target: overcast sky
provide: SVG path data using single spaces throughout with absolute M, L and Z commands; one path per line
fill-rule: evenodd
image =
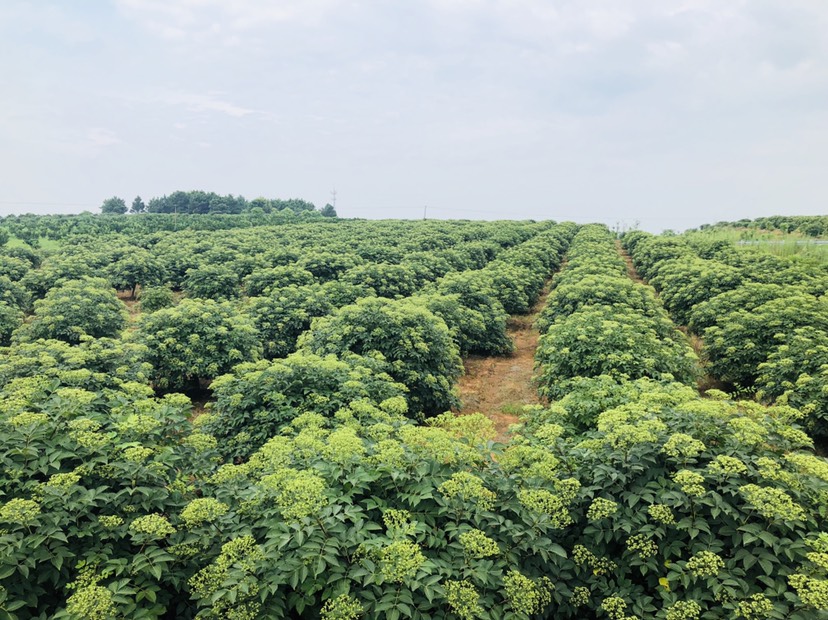
M 68 2 L 1 0 L 0 11 L 0 213 L 96 211 L 107 196 L 151 198 L 180 189 L 309 200 L 321 207 L 337 192 L 336 210 L 344 217 L 421 218 L 425 204 L 432 218 L 524 218 L 635 223 L 648 230 L 683 229 L 707 222 L 777 214 L 825 214 L 828 191 L 828 3 L 824 0 L 436 0 L 423 2 L 312 0 L 88 0 Z

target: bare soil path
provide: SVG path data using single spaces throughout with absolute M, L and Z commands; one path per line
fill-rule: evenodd
M 457 413 L 461 415 L 479 412 L 484 414 L 494 422 L 498 435 L 496 440 L 500 442 L 509 441 L 508 427 L 519 422 L 519 415 L 523 406 L 542 403 L 532 380 L 534 365 L 534 357 L 538 342 L 539 333 L 533 326 L 535 319 L 544 306 L 551 284 L 551 278 L 547 283 L 541 296 L 527 316 L 511 316 L 507 330 L 515 345 L 514 352 L 508 356 L 494 357 L 470 356 L 464 360 L 465 374 L 459 381 L 458 386 L 462 405 Z

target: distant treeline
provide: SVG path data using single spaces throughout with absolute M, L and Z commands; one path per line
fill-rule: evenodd
M 106 199 L 101 206 L 101 213 L 111 215 L 149 213 L 192 214 L 241 214 L 250 211 L 254 212 L 269 213 L 287 210 L 297 213 L 317 211 L 314 203 L 298 198 L 286 199 L 270 199 L 259 197 L 249 201 L 241 195 L 235 196 L 231 194 L 223 196 L 210 191 L 195 190 L 191 191 L 176 191 L 171 194 L 153 198 L 146 203 L 137 195 L 128 209 L 125 200 L 117 196 Z M 334 207 L 329 204 L 319 210 L 323 216 L 336 217 Z
M 297 198 L 289 199 L 268 199 L 260 197 L 249 201 L 240 195 L 236 196 L 230 195 L 222 196 L 215 193 L 196 190 L 187 192 L 177 191 L 169 195 L 151 199 L 147 204 L 147 212 L 152 213 L 226 214 L 239 214 L 254 209 L 260 209 L 265 213 L 288 209 L 297 213 L 305 211 L 316 211 L 316 206 L 311 202 Z
M 707 224 L 700 226 L 700 230 L 709 230 L 719 228 L 749 228 L 765 230 L 778 230 L 788 233 L 797 232 L 808 237 L 828 237 L 828 216 L 772 216 L 754 219 L 743 219 L 731 222 L 719 222 L 715 224 Z

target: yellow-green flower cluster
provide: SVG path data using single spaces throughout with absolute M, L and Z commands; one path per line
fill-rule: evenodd
M 707 469 L 714 474 L 726 477 L 741 475 L 747 472 L 748 468 L 740 459 L 724 455 L 719 455 L 708 464 Z
M 265 560 L 263 553 L 253 537 L 248 535 L 237 538 L 223 545 L 220 555 L 209 565 L 200 571 L 188 581 L 194 596 L 202 600 L 211 598 L 216 591 L 223 587 L 231 568 L 242 570 L 246 575 L 236 581 L 234 587 L 236 595 L 221 597 L 211 607 L 212 618 L 232 618 L 234 611 L 242 611 L 250 618 L 258 618 L 259 603 L 251 602 L 242 603 L 243 596 L 254 600 L 259 591 L 259 584 L 253 575 L 256 571 L 259 563 Z
M 525 478 L 540 478 L 545 481 L 555 480 L 558 476 L 557 470 L 560 464 L 560 460 L 550 453 L 548 449 L 535 446 L 511 444 L 502 454 L 499 459 L 500 464 L 504 471 L 510 472 L 520 470 Z
M 277 436 L 270 439 L 260 448 L 251 457 L 247 464 L 250 471 L 260 473 L 267 473 L 278 470 L 290 464 L 293 449 L 291 440 L 287 437 Z
M 115 616 L 117 612 L 112 592 L 106 588 L 98 585 L 90 585 L 79 589 L 67 599 L 66 613 L 74 620 L 109 620 Z
M 732 436 L 740 443 L 746 446 L 752 446 L 760 443 L 766 440 L 768 433 L 767 428 L 761 424 L 747 417 L 731 418 L 728 422 L 732 429 Z
M 484 611 L 479 602 L 479 594 L 473 584 L 467 580 L 459 581 L 450 581 L 445 582 L 444 586 L 447 603 L 454 613 L 462 620 L 472 620 L 480 616 Z
M 544 577 L 537 580 L 533 580 L 515 570 L 510 570 L 503 578 L 505 598 L 516 612 L 531 615 L 539 612 L 551 602 L 551 592 L 553 586 L 550 580 Z
M 801 574 L 794 574 L 788 577 L 789 584 L 793 587 L 800 599 L 804 604 L 820 610 L 828 610 L 828 580 L 814 578 Z
M 573 558 L 578 565 L 587 567 L 591 569 L 594 575 L 598 576 L 607 574 L 616 570 L 617 566 L 614 562 L 606 558 L 599 558 L 584 546 L 576 544 L 573 548 Z
M 561 495 L 552 493 L 545 489 L 524 489 L 517 492 L 518 501 L 524 506 L 531 511 L 547 515 L 551 526 L 559 529 L 574 523 L 568 509 L 570 502 Z
M 460 542 L 463 547 L 466 554 L 475 558 L 482 558 L 497 555 L 501 552 L 495 540 L 486 536 L 484 532 L 476 529 L 473 529 L 460 535 L 459 538 Z
M 612 596 L 602 600 L 601 608 L 608 616 L 612 620 L 634 620 L 636 616 L 626 616 L 626 610 L 627 604 L 622 597 Z
M 389 533 L 392 537 L 412 535 L 415 531 L 417 525 L 411 521 L 412 516 L 410 512 L 406 510 L 388 509 L 383 514 L 383 521 Z
M 127 461 L 139 463 L 144 461 L 151 457 L 154 453 L 154 449 L 142 446 L 133 446 L 124 449 L 123 451 L 124 457 Z
M 163 424 L 161 420 L 153 416 L 146 414 L 133 413 L 126 416 L 115 424 L 115 428 L 122 434 L 148 435 L 159 429 Z
M 23 412 L 8 419 L 8 423 L 17 429 L 29 427 L 35 427 L 47 423 L 49 419 L 48 415 L 41 413 L 27 412 Z
M 227 513 L 229 509 L 228 505 L 221 502 L 213 498 L 206 497 L 192 500 L 181 512 L 180 517 L 188 528 L 196 527 L 204 523 L 212 522 L 219 518 Z
M 152 513 L 137 518 L 133 520 L 129 527 L 130 532 L 154 538 L 163 538 L 175 533 L 176 529 L 172 526 L 166 517 L 157 513 Z
M 297 521 L 317 513 L 329 503 L 325 494 L 326 488 L 325 480 L 318 475 L 308 470 L 297 470 L 286 468 L 261 478 L 261 486 L 275 493 L 275 502 L 283 517 L 288 521 Z
M 362 440 L 353 429 L 346 427 L 342 427 L 330 433 L 327 439 L 327 444 L 322 451 L 324 456 L 329 460 L 342 466 L 361 460 L 365 453 L 365 447 Z
M 358 601 L 347 594 L 343 594 L 335 598 L 327 600 L 321 609 L 321 620 L 355 620 L 363 613 L 363 609 L 361 605 Z
M 70 438 L 74 440 L 78 445 L 89 450 L 97 450 L 99 449 L 108 443 L 108 437 L 102 433 L 92 431 L 76 430 L 72 430 L 69 434 Z
M 770 480 L 779 481 L 789 486 L 796 488 L 801 488 L 801 483 L 798 476 L 790 472 L 783 470 L 780 462 L 772 458 L 766 457 L 762 457 L 756 460 L 759 475 L 764 478 Z
M 443 483 L 438 487 L 438 491 L 448 499 L 457 499 L 476 502 L 477 507 L 482 510 L 489 510 L 493 507 L 496 494 L 485 487 L 482 480 L 478 477 L 468 472 L 457 472 L 448 480 Z
M 716 554 L 710 551 L 703 550 L 695 554 L 686 562 L 686 568 L 697 578 L 715 577 L 725 565 L 724 561 Z
M 675 517 L 670 507 L 662 504 L 652 504 L 647 509 L 649 516 L 654 520 L 665 525 L 670 525 L 675 523 Z
M 373 465 L 388 470 L 399 469 L 404 467 L 406 463 L 406 454 L 403 445 L 397 441 L 392 439 L 386 439 L 378 442 L 374 447 L 373 453 L 368 460 Z
M 432 459 L 440 463 L 451 464 L 469 464 L 479 461 L 482 453 L 472 446 L 456 439 L 448 432 L 442 428 L 408 425 L 400 428 L 399 435 L 401 441 L 420 457 Z
M 696 601 L 678 601 L 666 610 L 666 620 L 698 620 L 701 613 L 701 607 Z
M 796 470 L 802 474 L 813 476 L 822 480 L 828 483 L 828 461 L 810 454 L 787 454 L 784 458 L 795 467 Z
M 570 597 L 569 601 L 573 606 L 578 607 L 583 606 L 588 604 L 590 595 L 590 592 L 588 588 L 581 586 L 579 586 L 574 588 Z
M 111 530 L 116 528 L 123 524 L 124 520 L 120 516 L 114 515 L 106 515 L 98 517 L 99 523 L 105 528 Z
M 41 512 L 41 508 L 40 504 L 32 500 L 16 498 L 9 501 L 0 508 L 0 521 L 23 525 L 28 525 L 39 516 Z
M 537 428 L 533 433 L 534 437 L 548 445 L 553 443 L 564 434 L 565 430 L 563 426 L 552 423 L 545 423 Z
M 822 552 L 810 552 L 806 554 L 808 560 L 819 566 L 823 570 L 828 570 L 828 553 Z
M 774 609 L 773 604 L 769 598 L 763 594 L 758 593 L 745 600 L 740 601 L 736 607 L 736 611 L 737 617 L 741 617 L 747 620 L 767 620 L 771 615 Z
M 769 520 L 803 520 L 805 516 L 805 511 L 799 504 L 795 503 L 791 497 L 782 490 L 770 487 L 761 487 L 750 483 L 739 488 L 740 492 L 747 502 L 753 505 L 757 511 Z
M 813 447 L 813 440 L 803 431 L 785 423 L 780 423 L 776 425 L 775 432 L 784 439 L 791 443 L 792 447 L 801 448 L 809 448 Z
M 193 449 L 199 453 L 215 450 L 218 445 L 216 438 L 206 433 L 200 432 L 194 432 L 184 439 L 183 444 Z
M 445 430 L 458 439 L 463 439 L 473 445 L 478 444 L 483 444 L 495 438 L 497 434 L 493 422 L 481 413 L 477 413 L 457 416 L 452 412 L 448 412 L 428 420 L 428 424 Z
M 705 490 L 703 485 L 704 481 L 704 477 L 699 473 L 689 470 L 680 470 L 673 475 L 673 479 L 680 487 L 683 492 L 689 496 L 700 496 L 704 494 Z
M 689 435 L 681 433 L 674 433 L 668 439 L 662 448 L 662 452 L 676 459 L 684 459 L 695 458 L 706 449 L 704 443 L 695 439 Z
M 627 539 L 627 547 L 631 552 L 636 553 L 643 559 L 647 559 L 655 556 L 658 552 L 658 546 L 655 541 L 642 534 L 636 534 Z
M 378 553 L 378 563 L 379 573 L 383 581 L 400 583 L 415 575 L 426 559 L 420 550 L 419 546 L 409 540 L 397 540 L 382 548 Z
M 63 473 L 53 474 L 47 481 L 46 486 L 58 489 L 66 490 L 77 484 L 81 478 L 77 473 L 71 472 L 67 473 Z
M 618 505 L 616 502 L 600 497 L 593 500 L 587 512 L 587 517 L 591 522 L 609 517 L 615 514 L 618 509 Z

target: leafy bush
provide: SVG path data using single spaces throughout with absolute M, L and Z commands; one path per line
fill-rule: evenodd
M 150 313 L 157 310 L 170 307 L 174 305 L 175 299 L 172 290 L 167 287 L 152 287 L 142 288 L 140 295 L 140 303 L 142 312 Z
M 732 312 L 739 310 L 752 311 L 765 303 L 774 299 L 792 295 L 798 292 L 796 288 L 781 285 L 747 282 L 736 288 L 717 295 L 694 306 L 689 316 L 688 325 L 693 331 L 700 334 L 708 327 L 715 325 L 718 320 Z
M 645 377 L 660 379 L 667 377 L 686 383 L 695 380 L 696 357 L 684 338 L 666 318 L 657 319 L 644 316 L 624 306 L 587 306 L 572 314 L 558 319 L 551 324 L 546 334 L 541 336 L 536 354 L 536 362 L 541 393 L 551 398 L 561 397 L 566 389 L 562 381 L 576 377 L 595 377 L 601 375 L 634 379 Z
M 473 272 L 452 273 L 440 279 L 435 286 L 427 288 L 424 293 L 429 294 L 433 292 L 443 295 L 457 295 L 462 305 L 479 314 L 483 322 L 484 332 L 474 339 L 474 344 L 469 344 L 469 349 L 485 355 L 500 355 L 510 353 L 514 346 L 506 331 L 508 316 L 500 302 L 496 299 L 487 283 Z
M 304 254 L 299 262 L 299 266 L 305 270 L 309 271 L 318 281 L 323 282 L 338 279 L 341 274 L 354 267 L 362 263 L 363 259 L 353 254 L 317 251 Z
M 244 280 L 244 289 L 246 294 L 251 297 L 262 296 L 274 290 L 293 285 L 300 286 L 308 285 L 314 283 L 314 275 L 310 272 L 293 265 L 291 266 L 280 266 L 253 270 Z
M 14 281 L 19 281 L 31 268 L 31 263 L 24 259 L 17 257 L 0 254 L 0 276 L 5 276 Z
M 715 261 L 708 261 L 699 259 L 691 260 L 685 257 L 661 262 L 652 270 L 656 273 L 649 282 L 660 292 L 661 301 L 677 323 L 684 325 L 688 323 L 695 306 L 701 302 L 709 300 L 719 294 L 737 288 L 742 281 L 742 275 L 737 269 Z
M 393 301 L 382 298 L 365 298 L 352 305 L 343 307 L 331 316 L 315 319 L 310 330 L 299 338 L 299 347 L 320 355 L 335 354 L 341 356 L 350 352 L 359 355 L 381 354 L 389 363 L 388 374 L 409 388 L 408 397 L 412 412 L 432 416 L 449 409 L 458 403 L 453 387 L 462 370 L 458 350 L 444 321 L 427 310 L 406 300 Z
M 23 322 L 23 313 L 16 307 L 0 300 L 0 346 L 5 346 L 10 343 L 12 334 Z
M 405 396 L 405 386 L 394 382 L 383 370 L 384 361 L 353 355 L 338 359 L 334 356 L 322 357 L 302 352 L 272 362 L 262 361 L 239 364 L 229 374 L 217 377 L 211 385 L 215 399 L 210 420 L 204 428 L 220 440 L 220 452 L 229 457 L 247 457 L 300 414 L 309 412 L 329 417 L 353 402 L 359 401 L 378 406 L 387 399 Z
M 199 382 L 210 379 L 227 372 L 236 364 L 257 359 L 262 355 L 258 332 L 250 319 L 237 311 L 230 303 L 203 299 L 194 300 L 184 299 L 175 307 L 163 309 L 141 317 L 137 330 L 131 337 L 138 343 L 146 346 L 148 350 L 147 360 L 153 367 L 152 380 L 157 387 L 166 390 L 197 386 Z
M 142 248 L 132 248 L 111 264 L 106 269 L 107 276 L 112 286 L 118 290 L 131 290 L 131 296 L 135 298 L 135 293 L 138 286 L 158 285 L 164 282 L 166 278 L 166 271 L 162 263 L 150 252 Z
M 85 278 L 80 280 L 70 280 L 50 290 L 43 299 L 35 302 L 34 315 L 29 323 L 20 328 L 15 336 L 23 342 L 41 338 L 62 340 L 74 344 L 78 343 L 83 336 L 99 337 L 116 337 L 126 325 L 126 310 L 116 296 L 114 291 L 105 280 L 98 278 Z
M 555 617 L 595 617 L 599 609 L 650 618 L 754 617 L 821 618 L 825 600 L 815 593 L 825 587 L 826 567 L 821 560 L 828 541 L 821 531 L 828 487 L 828 463 L 810 453 L 810 439 L 796 427 L 797 411 L 784 407 L 766 409 L 751 402 L 737 403 L 699 399 L 690 391 L 655 389 L 598 415 L 595 431 L 567 439 L 555 421 L 555 411 L 528 413 L 529 421 L 539 415 L 546 420 L 505 451 L 498 461 L 508 470 L 513 463 L 519 466 L 512 476 L 553 476 L 562 469 L 579 480 L 578 498 L 562 516 L 569 524 L 556 539 L 567 551 L 574 566 L 565 581 L 571 607 L 557 607 Z M 558 575 L 549 575 L 557 585 L 553 602 L 564 588 Z M 764 610 L 761 616 L 747 612 L 750 608 Z
M 656 300 L 652 289 L 635 283 L 625 276 L 597 274 L 591 274 L 578 278 L 571 278 L 568 273 L 553 290 L 547 298 L 546 303 L 536 321 L 536 326 L 541 333 L 545 333 L 549 327 L 558 317 L 568 315 L 586 306 L 602 304 L 601 305 L 625 306 L 646 316 L 652 317 L 664 313 Z
M 243 309 L 244 313 L 251 317 L 258 332 L 263 348 L 264 357 L 271 359 L 285 357 L 296 350 L 297 338 L 309 328 L 313 318 L 329 314 L 333 309 L 323 288 L 317 284 L 312 286 L 291 286 L 274 290 L 267 296 L 250 298 Z
M 224 299 L 232 299 L 240 296 L 240 283 L 237 275 L 227 267 L 219 265 L 207 265 L 197 268 L 187 270 L 183 283 L 183 290 L 191 297 L 219 300 Z
M 180 587 L 197 569 L 192 558 L 169 543 L 169 536 L 177 532 L 167 517 L 183 511 L 196 496 L 191 480 L 205 475 L 213 467 L 212 452 L 202 453 L 186 419 L 190 401 L 176 394 L 159 400 L 118 391 L 107 397 L 77 388 L 56 388 L 18 410 L 6 408 L 0 415 L 0 452 L 4 473 L 0 475 L 0 568 L 4 617 L 14 620 L 26 618 L 90 618 L 121 617 L 153 619 L 162 617 L 167 609 L 175 617 L 190 617 Z M 210 540 L 201 538 L 199 551 L 211 556 Z
M 36 393 L 62 387 L 78 388 L 91 392 L 102 392 L 123 387 L 128 384 L 135 385 L 146 384 L 150 377 L 151 367 L 144 359 L 148 352 L 144 346 L 115 339 L 84 337 L 77 346 L 56 340 L 39 340 L 29 343 L 16 343 L 2 350 L 0 357 L 0 384 L 6 386 L 5 392 L 8 397 L 9 385 L 20 379 L 36 379 L 36 384 L 26 383 L 29 388 L 35 388 Z
M 28 308 L 31 300 L 30 295 L 26 289 L 20 284 L 11 280 L 6 276 L 0 276 L 0 301 L 23 310 Z
M 811 435 L 823 438 L 828 436 L 828 333 L 824 330 L 808 327 L 802 327 L 787 333 L 776 334 L 778 345 L 769 355 L 767 361 L 759 364 L 758 369 L 759 373 L 756 384 L 758 398 L 792 406 L 806 414 L 804 425 Z
M 355 285 L 361 285 L 373 290 L 378 297 L 394 298 L 410 296 L 422 283 L 417 280 L 415 271 L 403 265 L 383 263 L 367 263 L 358 265 L 342 273 L 340 277 L 341 281 Z
M 828 299 L 818 299 L 810 295 L 800 294 L 771 300 L 752 310 L 736 310 L 719 318 L 717 324 L 704 330 L 705 353 L 712 373 L 723 380 L 745 388 L 752 387 L 759 373 L 758 368 L 759 364 L 766 361 L 776 345 L 775 335 L 789 333 L 800 327 L 812 327 L 822 330 L 828 329 Z

